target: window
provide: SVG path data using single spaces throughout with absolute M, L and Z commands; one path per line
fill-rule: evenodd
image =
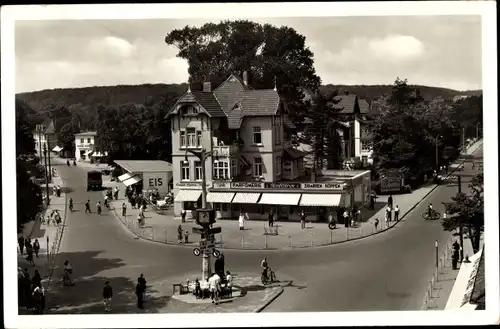
M 180 146 L 182 147 L 186 147 L 186 132 L 184 131 L 180 131 Z
M 261 177 L 263 173 L 262 162 L 262 158 L 258 157 L 259 158 L 254 158 L 253 163 L 253 175 L 259 177 Z
M 222 203 L 222 210 L 223 212 L 227 212 L 228 210 L 228 204 L 226 203 Z
M 87 143 L 90 144 L 91 142 L 91 138 L 87 138 Z
M 195 179 L 198 181 L 202 180 L 202 170 L 201 161 L 196 161 L 195 164 Z
M 282 170 L 281 166 L 282 168 L 282 161 L 281 156 L 277 156 L 279 157 L 276 157 L 276 167 L 277 175 L 281 175 Z
M 262 144 L 262 138 L 261 127 L 253 127 L 253 143 L 256 144 Z
M 214 165 L 213 166 L 214 170 L 213 177 L 219 179 L 227 179 L 230 177 L 229 174 L 229 163 L 226 161 L 214 161 Z
M 214 203 L 213 206 L 214 206 L 214 210 L 217 211 L 221 211 L 221 203 Z
M 195 128 L 188 128 L 186 129 L 187 141 L 187 146 L 190 147 L 195 147 L 197 146 L 196 141 L 197 143 Z
M 237 166 L 237 162 L 236 159 L 231 159 L 231 173 L 230 171 L 231 177 L 237 176 L 238 174 Z
M 277 145 L 281 144 L 281 131 L 280 126 L 276 126 L 275 128 L 274 126 L 275 132 L 275 144 Z
M 183 162 L 185 161 L 181 161 L 181 180 L 190 180 L 190 173 L 189 162 L 185 163 Z
M 197 146 L 200 147 L 202 146 L 202 131 L 197 131 Z
M 84 138 L 81 138 L 80 141 L 81 144 L 84 144 Z

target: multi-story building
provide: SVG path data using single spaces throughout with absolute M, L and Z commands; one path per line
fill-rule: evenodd
M 289 139 L 293 125 L 287 116 L 287 108 L 276 89 L 252 89 L 248 84 L 248 76 L 245 71 L 242 79 L 232 74 L 220 85 L 213 90 L 210 82 L 204 82 L 202 91 L 187 91 L 176 103 L 167 115 L 171 122 L 172 138 L 172 159 L 174 190 L 174 214 L 179 217 L 182 209 L 193 210 L 200 206 L 202 174 L 202 165 L 199 158 L 191 154 L 188 150 L 210 152 L 214 155 L 207 159 L 205 165 L 205 173 L 208 190 L 207 201 L 216 211 L 217 217 L 234 218 L 242 211 L 250 213 L 251 217 L 264 216 L 272 206 L 279 217 L 297 217 L 299 202 L 304 192 L 342 192 L 347 184 L 343 180 L 334 182 L 313 184 L 304 183 L 300 181 L 304 174 L 303 161 L 304 153 L 294 148 Z M 340 205 L 337 199 L 336 206 Z
M 59 152 L 60 148 L 57 146 L 58 134 L 62 126 L 67 122 L 67 118 L 62 118 L 58 119 L 45 119 L 42 123 L 36 124 L 35 129 L 33 132 L 33 137 L 35 144 L 35 151 L 42 159 L 43 155 L 43 149 L 46 148 L 48 152 L 56 151 Z
M 84 161 L 91 162 L 91 155 L 95 150 L 97 132 L 93 131 L 86 131 L 88 132 L 83 132 L 75 134 L 75 159 L 78 161 Z

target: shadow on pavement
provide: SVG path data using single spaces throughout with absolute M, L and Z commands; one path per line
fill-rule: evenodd
M 107 280 L 113 288 L 112 313 L 157 313 L 168 304 L 170 297 L 165 296 L 146 298 L 145 310 L 141 310 L 136 307 L 137 300 L 135 293 L 136 280 L 125 277 L 104 277 L 101 272 L 126 265 L 121 259 L 117 258 L 110 259 L 98 258 L 101 252 L 91 251 L 93 252 L 62 253 L 58 255 L 57 265 L 53 272 L 51 285 L 47 290 L 47 299 L 46 303 L 49 313 L 62 314 L 89 314 L 104 313 L 102 290 Z M 73 265 L 73 274 L 74 286 L 63 286 L 61 281 L 63 272 L 63 262 L 68 259 Z M 151 294 L 160 295 L 157 291 L 148 286 L 147 293 Z

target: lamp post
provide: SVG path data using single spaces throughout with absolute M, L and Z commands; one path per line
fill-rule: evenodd
M 207 193 L 205 165 L 205 161 L 212 156 L 217 157 L 217 150 L 208 151 L 204 150 L 200 151 L 187 150 L 186 153 L 184 163 L 189 163 L 187 156 L 188 151 L 192 154 L 196 156 L 201 162 L 202 196 L 202 208 L 203 210 L 207 209 Z M 202 280 L 208 279 L 211 273 L 211 255 L 208 251 L 208 248 L 203 248 L 202 263 Z M 210 225 L 203 225 L 204 231 L 204 236 L 208 243 L 209 232 L 210 230 Z
M 46 137 L 47 141 L 47 145 L 48 165 L 48 173 L 49 181 L 52 181 L 52 175 L 50 159 L 50 150 L 51 152 L 50 145 L 50 135 L 47 135 Z
M 438 144 L 438 140 L 441 136 L 442 139 L 442 136 L 438 134 L 436 137 L 435 144 L 435 148 L 436 164 L 436 172 L 439 173 L 439 159 Z
M 46 203 L 47 207 L 48 207 L 50 203 L 49 190 L 49 183 L 47 169 L 47 156 L 46 158 L 47 150 L 46 146 L 44 143 L 43 152 L 45 164 L 45 171 L 46 189 Z
M 435 244 L 435 249 L 436 265 L 436 270 L 439 266 L 439 262 L 438 249 L 438 242 L 436 239 Z
M 41 137 L 42 127 L 39 125 L 38 124 L 36 128 L 38 135 L 38 139 L 39 153 L 40 161 L 42 161 L 42 150 Z

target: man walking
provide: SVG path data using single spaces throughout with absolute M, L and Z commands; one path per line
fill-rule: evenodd
M 39 254 L 40 246 L 38 239 L 35 239 L 33 246 L 33 249 L 36 257 L 39 258 Z
M 301 229 L 305 229 L 306 225 L 305 222 L 306 224 L 306 215 L 304 211 L 305 210 L 302 210 L 300 215 Z
M 392 208 L 391 210 L 392 206 L 389 204 L 388 204 L 386 209 L 386 213 L 387 221 L 390 222 L 392 218 Z
M 85 213 L 92 213 L 90 207 L 90 200 L 87 200 L 85 204 Z
M 274 218 L 274 214 L 272 209 L 269 213 L 268 218 L 268 225 L 269 227 L 273 227 Z
M 392 194 L 390 194 L 388 200 L 388 204 L 390 207 L 391 209 L 393 206 L 393 199 Z
M 125 217 L 126 215 L 126 211 L 127 207 L 125 202 L 123 202 L 122 205 L 122 216 Z
M 395 221 L 398 222 L 399 220 L 399 207 L 397 204 L 394 210 Z
M 111 310 L 111 301 L 113 294 L 112 288 L 108 281 L 106 281 L 104 286 L 102 294 L 104 303 L 105 311 L 106 312 L 110 312 Z
M 146 293 L 145 295 L 146 287 L 147 285 L 146 284 L 147 282 L 142 273 L 141 273 L 139 278 L 138 279 L 138 283 L 140 283 L 142 287 L 143 294 L 142 301 L 144 302 L 146 298 L 145 297 Z
M 138 282 L 136 285 L 137 306 L 140 309 L 144 309 L 143 302 L 144 292 L 144 288 L 142 284 L 140 283 L 140 279 L 139 277 Z
M 21 256 L 22 254 L 23 256 L 23 252 L 25 244 L 25 240 L 23 236 L 20 236 L 18 239 L 19 248 Z

